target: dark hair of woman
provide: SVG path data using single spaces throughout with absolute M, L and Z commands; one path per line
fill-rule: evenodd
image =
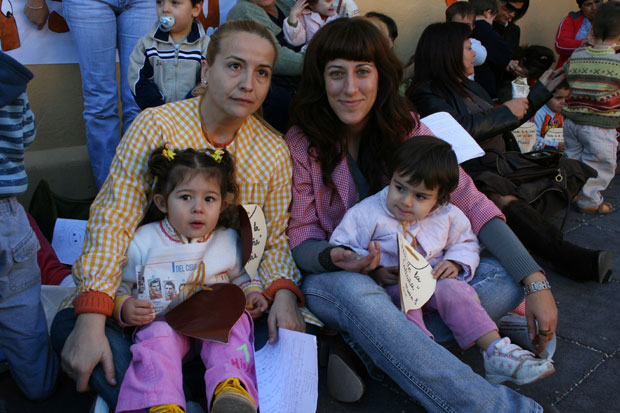
M 305 55 L 300 86 L 291 108 L 291 123 L 300 127 L 310 140 L 310 152 L 321 164 L 323 183 L 335 192 L 335 186 L 331 178 L 332 172 L 345 154 L 347 139 L 347 127 L 340 120 L 332 109 L 327 98 L 324 73 L 328 62 L 338 59 L 353 61 L 371 62 L 375 65 L 378 73 L 378 88 L 375 103 L 369 114 L 369 118 L 361 134 L 358 160 L 358 164 L 372 191 L 378 191 L 383 185 L 382 178 L 388 174 L 387 165 L 393 153 L 406 136 L 418 126 L 410 113 L 411 105 L 398 92 L 403 70 L 402 65 L 390 47 L 387 38 L 375 25 L 364 18 L 336 19 L 327 24 L 317 32 L 310 42 Z
M 149 174 L 155 181 L 152 194 L 161 194 L 166 200 L 177 185 L 199 174 L 203 175 L 206 179 L 215 179 L 219 184 L 222 201 L 229 200 L 231 205 L 220 213 L 217 226 L 229 227 L 233 221 L 234 208 L 238 194 L 238 189 L 234 179 L 234 159 L 227 151 L 220 149 L 218 153 L 212 149 L 207 149 L 199 151 L 190 148 L 182 150 L 173 151 L 174 155 L 165 155 L 163 150 L 169 150 L 164 146 L 156 149 L 151 153 L 148 163 Z M 164 214 L 151 202 L 145 217 L 140 225 L 163 219 Z
M 412 83 L 407 91 L 407 97 L 415 87 L 430 83 L 437 87 L 455 91 L 463 96 L 468 96 L 462 82 L 470 81 L 465 74 L 465 69 L 463 63 L 463 44 L 471 36 L 471 28 L 466 23 L 448 22 L 430 24 L 423 32 L 418 42 L 414 58 L 415 70 Z

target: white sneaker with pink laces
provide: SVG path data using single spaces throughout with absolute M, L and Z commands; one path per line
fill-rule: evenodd
M 519 385 L 531 383 L 542 379 L 550 375 L 555 372 L 553 365 L 549 360 L 536 358 L 533 353 L 523 349 L 517 345 L 511 343 L 509 338 L 504 337 L 494 345 L 492 355 L 488 356 L 487 352 L 483 351 L 486 378 L 489 382 L 496 383 L 501 383 L 506 381 L 510 381 Z

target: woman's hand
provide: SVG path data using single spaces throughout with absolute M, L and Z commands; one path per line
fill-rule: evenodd
M 112 353 L 105 332 L 105 325 L 106 319 L 105 315 L 93 313 L 84 313 L 78 315 L 75 326 L 64 344 L 61 354 L 61 366 L 65 373 L 76 382 L 76 390 L 83 393 L 89 389 L 88 383 L 93 370 L 100 362 L 107 382 L 110 386 L 116 386 L 115 372 Z
M 526 113 L 529 106 L 528 98 L 515 98 L 517 99 L 512 99 L 504 103 L 503 105 L 507 106 L 513 114 L 513 115 L 519 119 L 522 119 Z
M 131 297 L 124 302 L 121 313 L 122 322 L 132 326 L 142 326 L 151 323 L 155 318 L 155 312 L 151 302 Z
M 369 255 L 363 256 L 347 249 L 339 247 L 333 248 L 330 252 L 331 259 L 333 264 L 346 271 L 353 272 L 358 272 L 367 274 L 379 266 L 380 258 L 380 248 L 379 243 L 375 241 L 371 241 L 368 247 Z
M 550 69 L 546 71 L 542 74 L 538 80 L 552 93 L 556 88 L 562 81 L 566 79 L 566 75 L 562 67 L 554 71 L 555 70 Z
M 298 307 L 297 296 L 294 292 L 287 289 L 281 289 L 276 292 L 273 303 L 270 310 L 268 318 L 268 335 L 270 344 L 274 344 L 278 339 L 278 327 L 301 332 L 305 332 L 305 322 Z
M 26 4 L 24 7 L 24 13 L 31 22 L 37 26 L 38 30 L 41 30 L 44 26 L 50 13 L 47 5 L 45 0 L 26 0 Z
M 374 270 L 369 272 L 369 276 L 375 280 L 375 282 L 381 286 L 388 285 L 393 285 L 398 283 L 399 269 L 396 265 L 391 267 L 379 267 Z
M 299 16 L 310 13 L 306 8 L 308 4 L 306 0 L 297 0 L 291 9 L 288 17 L 288 21 L 291 26 L 296 27 L 298 20 Z
M 551 290 L 547 289 L 534 292 L 526 297 L 526 318 L 529 337 L 539 355 L 546 347 L 548 342 L 552 339 L 556 331 L 558 318 L 558 312 Z M 522 280 L 523 284 L 529 284 L 533 282 L 546 280 L 546 277 L 540 271 L 531 274 Z M 544 331 L 546 334 L 539 334 Z
M 462 266 L 459 264 L 449 260 L 443 260 L 436 264 L 432 271 L 432 273 L 435 279 L 456 278 L 461 270 L 462 270 Z
M 268 303 L 266 299 L 262 293 L 257 291 L 254 291 L 249 293 L 246 297 L 247 305 L 246 307 L 249 312 L 253 318 L 257 318 L 262 315 L 264 311 L 266 311 L 268 307 Z

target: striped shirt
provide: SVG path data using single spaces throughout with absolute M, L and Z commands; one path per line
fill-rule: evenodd
M 153 181 L 148 172 L 147 163 L 150 153 L 167 142 L 170 149 L 178 150 L 188 148 L 214 148 L 205 138 L 201 129 L 200 102 L 199 97 L 144 110 L 133 122 L 118 146 L 108 177 L 91 208 L 83 252 L 74 265 L 73 274 L 78 281 L 78 294 L 91 290 L 105 293 L 113 297 L 121 282 L 121 270 L 127 259 L 125 253 L 138 224 L 144 215 L 152 195 Z M 239 204 L 259 204 L 264 210 L 268 234 L 264 254 L 257 272 L 265 288 L 281 278 L 290 280 L 299 285 L 302 276 L 294 263 L 285 232 L 289 218 L 288 209 L 291 198 L 292 169 L 290 155 L 286 145 L 280 136 L 273 132 L 257 118 L 250 116 L 238 130 L 235 139 L 225 148 L 234 156 L 236 164 L 235 176 L 239 191 Z M 318 320 L 304 308 L 302 311 L 307 321 L 319 324 Z M 68 306 L 76 296 L 71 296 L 63 306 Z
M 27 176 L 24 165 L 24 151 L 34 141 L 36 132 L 34 117 L 25 91 L 18 97 L 9 104 L 0 108 L 0 198 L 18 195 L 26 191 L 28 182 Z

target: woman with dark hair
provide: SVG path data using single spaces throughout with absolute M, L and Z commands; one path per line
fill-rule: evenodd
M 576 0 L 580 10 L 576 12 L 570 12 L 562 21 L 558 29 L 555 40 L 555 49 L 559 56 L 557 67 L 561 68 L 575 50 L 583 45 L 587 42 L 591 29 L 593 20 L 600 6 L 604 2 L 601 0 Z
M 591 280 L 602 282 L 608 281 L 611 276 L 611 253 L 604 251 L 595 251 L 579 247 L 563 240 L 562 232 L 546 220 L 540 212 L 528 203 L 533 203 L 548 216 L 558 211 L 550 201 L 553 191 L 542 194 L 539 187 L 530 186 L 527 178 L 520 181 L 510 180 L 499 175 L 496 166 L 498 158 L 510 146 L 516 146 L 514 138 L 510 132 L 529 119 L 552 96 L 551 92 L 566 76 L 548 70 L 531 89 L 527 99 L 513 99 L 499 106 L 493 106 L 490 97 L 481 86 L 466 77 L 472 69 L 469 41 L 469 27 L 459 23 L 436 23 L 427 27 L 420 38 L 415 55 L 415 76 L 406 94 L 423 116 L 439 112 L 448 112 L 474 137 L 486 152 L 485 156 L 465 162 L 462 166 L 473 178 L 478 188 L 497 204 L 506 216 L 508 224 L 526 246 L 537 254 L 549 260 L 562 272 L 571 278 L 582 281 Z M 572 176 L 566 176 L 568 193 L 572 199 L 592 172 L 591 168 L 571 160 L 561 160 L 562 164 L 553 166 L 565 170 L 569 166 L 577 178 L 573 184 Z M 443 44 L 442 48 L 437 48 L 436 44 Z
M 294 124 L 285 137 L 293 159 L 293 194 L 287 233 L 296 263 L 305 275 L 302 290 L 309 308 L 331 329 L 339 332 L 368 366 L 375 365 L 391 377 L 407 394 L 416 399 L 429 411 L 536 411 L 541 409 L 535 402 L 503 386 L 492 385 L 478 376 L 442 347 L 431 340 L 393 304 L 388 294 L 367 273 L 377 266 L 379 251 L 370 246 L 368 256 L 360 257 L 340 245 L 331 245 L 328 240 L 348 209 L 387 184 L 392 172 L 388 166 L 394 151 L 407 138 L 431 133 L 409 109 L 409 104 L 397 93 L 403 71 L 400 62 L 389 47 L 387 39 L 372 23 L 360 18 L 335 20 L 323 27 L 310 42 L 304 63 L 302 80 L 293 104 L 292 119 Z M 523 291 L 519 283 L 546 286 L 526 297 L 528 316 L 532 327 L 536 319 L 541 330 L 531 332 L 540 352 L 554 332 L 557 321 L 557 309 L 540 268 L 532 259 L 505 224 L 498 209 L 474 187 L 470 177 L 460 168 L 458 188 L 451 194 L 451 201 L 465 213 L 480 239 L 510 271 L 510 275 L 497 260 L 484 257 L 471 283 L 488 313 L 497 320 L 523 298 Z M 340 401 L 357 401 L 363 393 L 363 385 L 336 355 L 332 354 L 328 368 L 328 390 Z M 450 340 L 435 312 L 424 322 L 437 341 Z

